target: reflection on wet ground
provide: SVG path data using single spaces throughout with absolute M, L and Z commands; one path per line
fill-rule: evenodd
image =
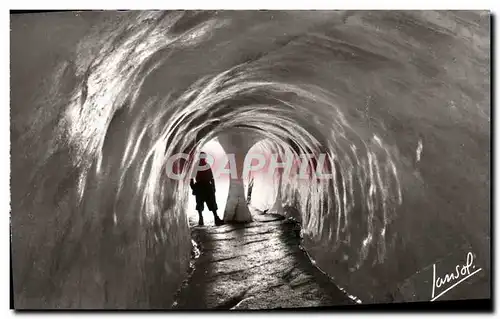
M 181 290 L 174 305 L 174 309 L 264 309 L 345 305 L 354 303 L 326 276 L 315 267 L 300 247 L 300 226 L 292 221 L 286 220 L 281 216 L 269 214 L 254 215 L 254 222 L 247 224 L 234 224 L 217 227 L 209 226 L 192 228 L 193 236 L 201 251 L 201 255 L 196 261 L 193 273 Z

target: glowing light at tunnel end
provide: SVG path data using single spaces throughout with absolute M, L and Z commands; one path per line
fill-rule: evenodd
M 206 160 L 205 164 L 196 163 L 194 168 L 191 172 L 190 178 L 193 178 L 197 172 L 204 171 L 211 169 L 215 179 L 228 175 L 232 179 L 243 179 L 260 174 L 270 177 L 281 171 L 281 175 L 285 177 L 295 178 L 309 180 L 313 177 L 323 180 L 333 179 L 334 166 L 329 154 L 320 154 L 317 156 L 310 154 L 304 154 L 300 156 L 285 156 L 285 160 L 282 156 L 275 154 L 250 153 L 245 156 L 243 163 L 236 163 L 237 155 L 228 153 L 223 159 L 217 158 L 210 154 L 205 154 L 199 157 Z M 191 155 L 184 153 L 175 153 L 166 160 L 165 170 L 168 177 L 175 180 L 182 180 L 186 178 L 188 171 L 185 166 L 178 161 L 183 160 L 188 163 L 192 158 Z M 242 174 L 238 175 L 238 166 L 242 166 Z

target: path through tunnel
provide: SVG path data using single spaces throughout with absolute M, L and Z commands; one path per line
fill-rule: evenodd
M 249 223 L 253 220 L 246 201 L 245 158 L 257 144 L 281 159 L 309 157 L 316 166 L 328 167 L 328 176 L 289 177 L 284 166 L 274 181 L 270 211 L 296 219 L 301 225 L 302 245 L 317 266 L 345 290 L 367 302 L 429 300 L 428 289 L 408 284 L 419 273 L 451 253 L 462 254 L 472 250 L 485 273 L 467 289 L 477 296 L 489 296 L 489 99 L 489 17 L 483 13 L 379 12 L 284 12 L 65 12 L 12 17 L 11 53 L 12 237 L 15 303 L 18 308 L 82 307 L 87 308 L 168 308 L 186 275 L 191 258 L 192 241 L 189 220 L 193 205 L 188 180 L 168 177 L 167 159 L 178 154 L 197 154 L 206 147 L 222 154 L 234 154 L 236 177 L 218 191 L 220 211 L 227 223 Z M 255 185 L 251 203 L 264 200 Z M 187 166 L 190 172 L 195 165 L 191 159 Z

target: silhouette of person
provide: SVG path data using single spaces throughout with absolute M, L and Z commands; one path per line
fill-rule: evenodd
M 192 178 L 190 181 L 190 185 L 192 190 L 192 194 L 195 195 L 196 201 L 196 209 L 199 215 L 199 226 L 203 226 L 204 224 L 202 213 L 204 209 L 204 205 L 206 202 L 207 207 L 214 215 L 215 224 L 218 226 L 224 224 L 217 214 L 217 206 L 215 194 L 215 184 L 212 171 L 209 164 L 206 161 L 206 153 L 202 152 L 200 154 L 199 165 L 202 169 L 197 169 L 196 176 L 195 175 L 196 183 Z
M 248 187 L 247 196 L 247 204 L 250 204 L 251 200 L 251 197 L 254 184 L 254 178 L 252 177 Z

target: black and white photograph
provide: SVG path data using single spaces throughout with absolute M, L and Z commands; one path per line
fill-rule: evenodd
M 309 310 L 346 311 L 423 309 L 492 311 L 492 237 L 492 31 L 494 15 L 486 6 L 483 10 L 201 10 L 83 10 L 9 11 L 10 125 L 10 232 L 11 308 L 18 310 L 123 310 L 202 311 Z

